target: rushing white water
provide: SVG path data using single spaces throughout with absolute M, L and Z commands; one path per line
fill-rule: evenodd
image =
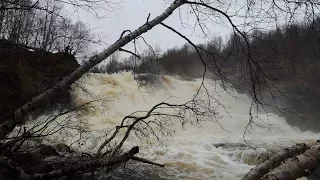
M 274 114 L 258 114 L 261 120 L 257 120 L 257 126 L 253 126 L 249 133 L 245 136 L 251 146 L 259 147 L 255 150 L 249 147 L 244 145 L 243 137 L 243 133 L 249 120 L 249 107 L 252 100 L 246 95 L 231 91 L 226 91 L 218 85 L 220 84 L 211 80 L 205 80 L 205 86 L 212 95 L 222 104 L 227 108 L 220 106 L 215 110 L 219 113 L 219 121 L 220 125 L 215 121 L 203 122 L 200 126 L 188 125 L 182 130 L 178 122 L 173 124 L 170 128 L 174 128 L 176 131 L 172 138 L 167 138 L 162 146 L 155 142 L 154 144 L 147 144 L 134 138 L 128 142 L 127 146 L 137 145 L 141 147 L 141 151 L 139 155 L 145 158 L 166 165 L 164 169 L 148 166 L 139 167 L 145 171 L 150 170 L 153 177 L 168 179 L 239 179 L 257 163 L 265 158 L 264 154 L 270 150 L 274 150 L 300 142 L 312 141 L 320 136 L 311 132 L 302 132 L 296 128 L 289 126 L 284 119 Z M 161 76 L 156 83 L 160 83 L 162 85 L 146 85 L 139 88 L 131 73 L 120 73 L 111 75 L 103 74 L 91 74 L 81 79 L 81 83 L 84 88 L 92 94 L 90 96 L 80 88 L 76 86 L 72 87 L 73 103 L 79 105 L 90 100 L 93 97 L 108 97 L 109 101 L 100 102 L 95 104 L 95 108 L 92 108 L 82 113 L 86 115 L 87 122 L 92 125 L 91 129 L 96 130 L 104 130 L 119 125 L 123 117 L 139 110 L 149 110 L 153 105 L 166 100 L 172 103 L 182 103 L 191 99 L 197 91 L 201 83 L 201 79 L 197 79 L 193 81 L 189 81 L 170 76 Z M 228 147 L 214 147 L 218 143 L 227 143 Z

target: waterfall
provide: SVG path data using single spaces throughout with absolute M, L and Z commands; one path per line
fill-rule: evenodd
M 207 103 L 210 98 L 210 109 L 215 112 L 216 118 L 206 117 L 199 123 L 181 125 L 181 122 L 172 117 L 168 119 L 154 119 L 160 121 L 166 120 L 171 121 L 166 124 L 171 131 L 171 136 L 162 136 L 163 140 L 159 142 L 153 137 L 140 139 L 131 134 L 130 139 L 126 142 L 125 147 L 130 147 L 137 145 L 141 147 L 140 156 L 165 165 L 164 169 L 142 164 L 139 170 L 150 173 L 152 178 L 167 179 L 239 179 L 255 165 L 262 161 L 277 150 L 297 143 L 313 141 L 320 135 L 312 132 L 303 132 L 298 129 L 287 124 L 283 118 L 271 113 L 258 113 L 258 118 L 245 135 L 248 145 L 243 141 L 243 134 L 249 121 L 249 109 L 252 99 L 245 94 L 240 94 L 234 90 L 222 88 L 219 81 L 205 79 L 204 84 L 206 91 L 203 87 L 197 97 Z M 85 123 L 87 128 L 94 132 L 91 138 L 99 135 L 103 140 L 103 135 L 110 131 L 120 123 L 123 118 L 135 111 L 148 111 L 156 104 L 163 101 L 175 104 L 185 103 L 193 98 L 201 85 L 202 79 L 184 79 L 177 76 L 161 75 L 134 75 L 128 71 L 111 75 L 107 74 L 91 73 L 86 75 L 73 85 L 71 91 L 73 106 L 78 106 L 93 99 L 104 99 L 94 103 L 78 112 L 73 118 Z M 169 109 L 165 109 L 161 112 L 175 113 Z M 95 140 L 89 138 L 85 143 L 89 144 Z M 249 146 L 257 147 L 256 151 Z M 101 142 L 101 138 L 94 142 Z M 141 112 L 137 114 L 145 114 Z

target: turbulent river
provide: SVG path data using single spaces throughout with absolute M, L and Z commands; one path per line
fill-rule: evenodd
M 165 165 L 165 169 L 149 165 L 138 165 L 134 174 L 139 179 L 208 179 L 228 180 L 241 179 L 250 169 L 269 155 L 283 147 L 290 146 L 296 143 L 314 141 L 320 135 L 310 132 L 303 132 L 296 128 L 288 125 L 283 118 L 271 113 L 259 113 L 259 118 L 245 136 L 249 146 L 243 141 L 243 134 L 249 120 L 249 109 L 251 102 L 251 98 L 244 94 L 240 94 L 233 90 L 227 90 L 221 87 L 219 82 L 207 79 L 204 85 L 215 100 L 210 103 L 215 105 L 218 118 L 211 121 L 209 117 L 199 124 L 181 126 L 181 123 L 173 121 L 169 128 L 176 131 L 173 135 L 166 137 L 162 144 L 150 137 L 151 141 L 141 140 L 132 136 L 124 146 L 129 148 L 137 144 L 140 148 L 139 156 Z M 187 80 L 172 76 L 140 76 L 139 80 L 135 79 L 131 73 L 121 73 L 112 75 L 92 73 L 82 78 L 71 90 L 73 105 L 80 105 L 96 97 L 107 98 L 107 100 L 97 103 L 87 109 L 83 118 L 90 126 L 91 130 L 98 132 L 114 127 L 120 123 L 123 117 L 140 110 L 148 111 L 153 106 L 158 103 L 164 101 L 172 103 L 182 103 L 191 100 L 200 87 L 201 79 Z M 208 98 L 203 88 L 198 96 L 204 99 Z M 252 147 L 256 147 L 255 151 Z

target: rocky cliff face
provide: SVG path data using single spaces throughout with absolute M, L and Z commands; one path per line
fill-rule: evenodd
M 65 53 L 52 53 L 40 51 L 31 51 L 23 47 L 11 43 L 5 40 L 0 40 L 0 121 L 13 113 L 16 109 L 30 100 L 37 95 L 43 92 L 67 76 L 79 66 L 74 56 L 63 54 Z M 60 98 L 56 98 L 51 103 L 59 101 L 63 103 L 69 98 L 68 90 L 67 90 L 59 95 Z

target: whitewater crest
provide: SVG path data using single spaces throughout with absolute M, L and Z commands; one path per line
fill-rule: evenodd
M 181 121 L 175 121 L 175 117 L 171 117 L 170 123 L 166 124 L 171 130 L 172 136 L 164 137 L 165 141 L 160 144 L 151 138 L 142 140 L 134 136 L 128 140 L 125 147 L 136 145 L 141 147 L 141 155 L 146 158 L 164 164 L 164 169 L 148 166 L 140 166 L 141 171 L 150 171 L 153 176 L 162 179 L 239 179 L 255 165 L 262 161 L 276 150 L 286 146 L 290 146 L 297 142 L 312 141 L 318 135 L 311 132 L 302 132 L 296 128 L 289 126 L 284 119 L 274 114 L 259 114 L 260 119 L 249 131 L 245 136 L 250 145 L 257 147 L 255 151 L 243 142 L 243 133 L 249 120 L 249 110 L 251 98 L 244 94 L 240 94 L 233 90 L 226 90 L 220 86 L 220 82 L 206 79 L 204 84 L 210 95 L 202 88 L 197 98 L 206 103 L 210 100 L 212 107 L 202 106 L 215 112 L 215 118 L 209 117 L 203 118 L 201 124 L 186 124 L 181 127 Z M 110 134 L 115 126 L 119 125 L 123 117 L 137 111 L 142 111 L 137 115 L 145 113 L 160 102 L 166 102 L 176 104 L 184 103 L 193 99 L 201 84 L 202 79 L 185 80 L 176 76 L 163 75 L 159 76 L 147 74 L 134 76 L 130 71 L 111 75 L 107 74 L 91 73 L 87 74 L 73 85 L 71 91 L 73 107 L 98 99 L 74 115 L 77 123 L 82 122 L 91 132 L 91 138 L 84 143 L 98 144 L 103 139 L 103 135 Z M 169 108 L 165 108 L 160 112 L 175 113 Z M 155 120 L 163 120 L 155 118 Z

